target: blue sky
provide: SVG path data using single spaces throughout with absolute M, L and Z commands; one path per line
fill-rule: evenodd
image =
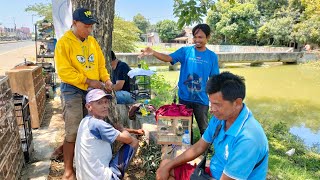
M 173 16 L 173 0 L 116 0 L 116 6 L 115 13 L 126 20 L 131 21 L 136 14 L 140 13 L 148 19 L 153 25 L 157 22 L 166 19 L 178 20 Z M 0 23 L 7 27 L 14 27 L 14 22 L 18 28 L 19 27 L 26 26 L 30 28 L 32 27 L 32 13 L 25 12 L 24 10 L 28 5 L 32 5 L 36 3 L 51 3 L 51 0 L 0 0 Z M 33 16 L 33 22 L 35 22 L 41 18 Z

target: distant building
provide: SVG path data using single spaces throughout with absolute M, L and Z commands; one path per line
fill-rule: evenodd
M 183 31 L 179 36 L 174 39 L 174 42 L 182 44 L 192 44 L 193 42 L 192 28 L 190 27 L 185 27 Z
M 26 34 L 30 34 L 31 30 L 30 32 L 30 28 L 26 27 L 21 27 L 20 29 L 22 33 Z
M 16 28 L 12 28 L 1 26 L 0 27 L 0 37 L 2 37 L 2 40 L 21 40 L 30 39 L 31 37 L 31 35 L 30 28 L 26 27 Z
M 145 38 L 145 42 L 148 43 L 153 44 L 157 44 L 161 43 L 161 41 L 158 33 L 156 32 L 153 32 L 145 34 L 141 35 Z

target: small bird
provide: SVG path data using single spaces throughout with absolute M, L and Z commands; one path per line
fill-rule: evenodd
M 295 148 L 293 148 L 291 149 L 284 154 L 287 154 L 288 156 L 292 156 L 295 152 Z

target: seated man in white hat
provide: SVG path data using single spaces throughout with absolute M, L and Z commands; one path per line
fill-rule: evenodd
M 124 130 L 121 132 L 108 123 L 104 121 L 108 114 L 108 109 L 112 95 L 100 89 L 94 89 L 89 91 L 86 97 L 86 107 L 88 111 L 88 115 L 83 118 L 79 126 L 77 136 L 75 150 L 76 176 L 78 180 L 103 179 L 122 179 L 125 171 L 134 155 L 138 145 L 138 140 L 130 135 L 128 131 Z M 111 145 L 116 140 L 124 143 L 114 158 L 112 160 L 112 152 Z

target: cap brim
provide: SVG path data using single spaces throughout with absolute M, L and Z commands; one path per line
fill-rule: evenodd
M 95 98 L 90 100 L 90 102 L 92 102 L 100 100 L 101 98 L 106 97 L 108 99 L 112 99 L 113 98 L 111 94 L 105 94 L 107 95 L 103 95 L 96 97 Z
M 88 19 L 90 20 L 85 20 L 81 21 L 82 23 L 87 24 L 99 24 L 97 20 L 95 19 Z

